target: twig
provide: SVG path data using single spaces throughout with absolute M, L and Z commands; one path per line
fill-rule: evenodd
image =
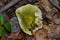
M 0 13 L 6 10 L 14 5 L 21 0 L 12 0 L 10 3 L 0 9 Z
M 49 2 L 59 10 L 60 10 L 60 8 L 59 4 L 54 1 L 56 0 L 49 0 Z

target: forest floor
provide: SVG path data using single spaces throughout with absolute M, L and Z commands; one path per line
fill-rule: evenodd
M 6 18 L 7 18 L 6 21 L 9 21 L 15 17 L 17 16 L 16 15 L 15 11 L 18 7 L 28 4 L 32 4 L 37 6 L 41 9 L 43 16 L 43 28 L 38 30 L 35 34 L 35 35 L 30 36 L 30 35 L 25 34 L 21 29 L 19 30 L 17 28 L 15 29 L 19 31 L 16 32 L 7 33 L 5 30 L 1 39 L 2 40 L 60 40 L 60 14 L 59 10 L 50 3 L 49 0 L 36 0 L 38 1 L 34 0 L 33 1 L 29 0 L 22 0 L 10 8 L 4 11 L 6 15 L 5 19 Z M 10 2 L 12 1 L 10 0 L 0 0 L 0 8 L 5 6 L 6 5 Z M 60 4 L 60 1 L 59 0 L 55 0 L 56 2 Z M 18 18 L 16 18 L 16 19 L 17 19 Z M 17 20 L 17 22 L 18 22 L 18 21 Z

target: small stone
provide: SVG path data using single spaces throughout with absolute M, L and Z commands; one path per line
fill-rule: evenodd
M 18 32 L 20 28 L 19 25 L 17 17 L 14 17 L 10 19 L 10 22 L 12 26 L 11 29 L 12 32 Z

